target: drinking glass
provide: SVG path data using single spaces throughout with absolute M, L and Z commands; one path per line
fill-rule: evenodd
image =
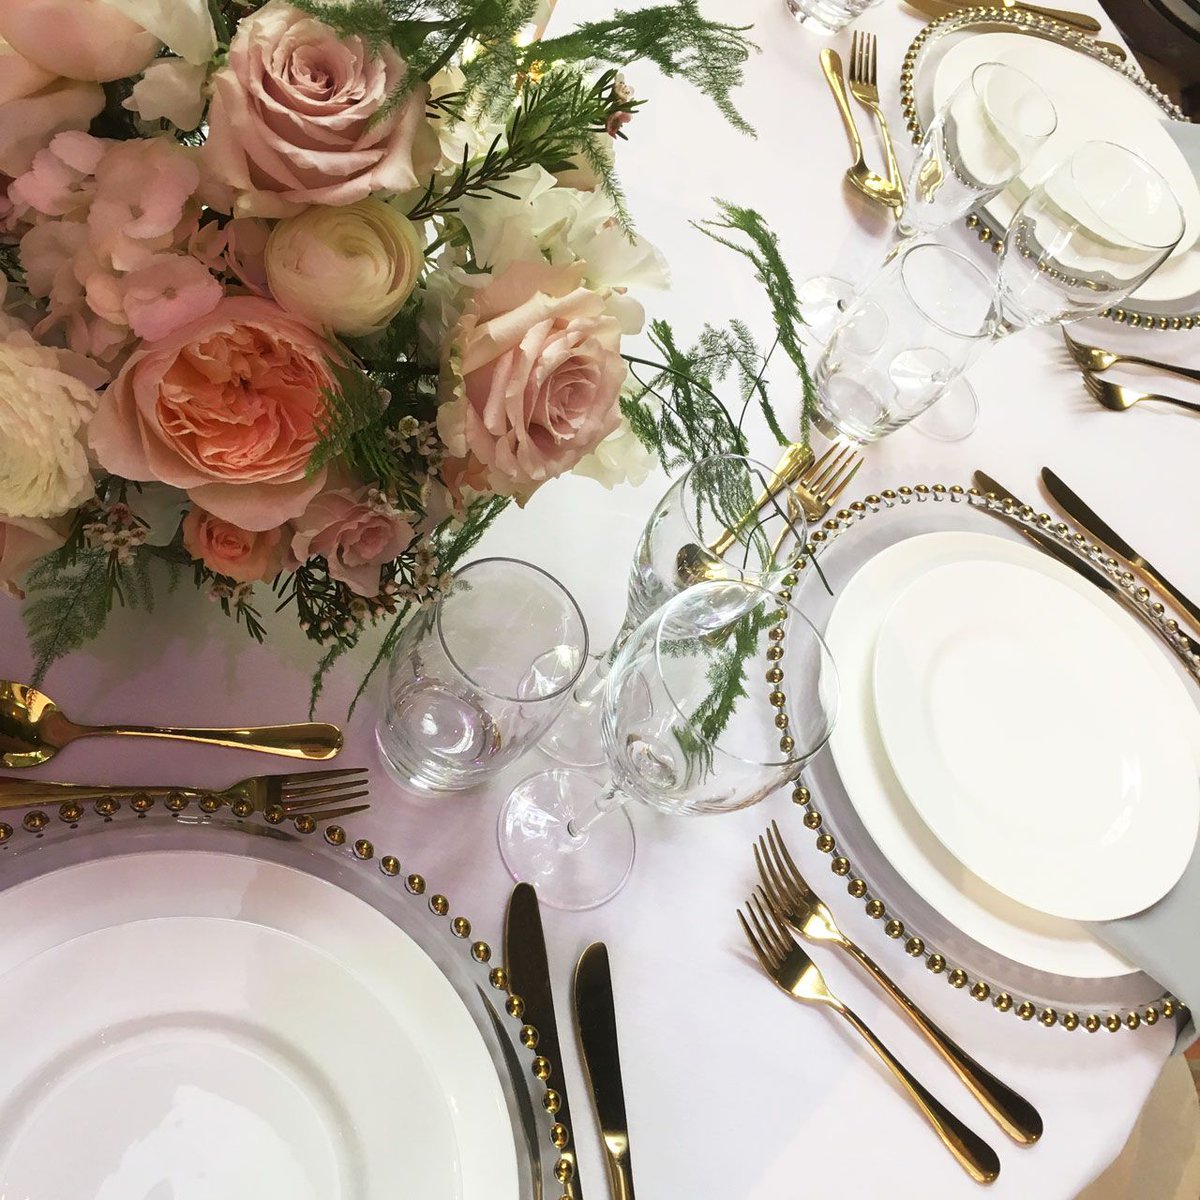
M 924 135 L 909 176 L 905 205 L 897 228 L 903 237 L 931 232 L 965 216 L 1003 191 L 1027 166 L 1057 128 L 1057 113 L 1045 91 L 1023 72 L 1005 64 L 990 62 L 979 64 L 938 111 Z
M 1120 303 L 1133 292 L 1167 259 L 1185 232 L 1182 211 L 1167 181 L 1139 155 L 1121 146 L 1102 140 L 1083 143 L 1031 192 L 1015 213 L 1005 236 L 999 271 L 999 335 L 1025 327 L 1063 323 L 1095 315 Z
M 556 761 L 575 766 L 596 766 L 606 761 L 600 734 L 601 700 L 611 661 L 624 639 L 663 603 L 691 584 L 711 577 L 773 587 L 801 554 L 807 539 L 807 528 L 798 494 L 789 486 L 780 488 L 768 504 L 761 501 L 776 473 L 762 464 L 741 455 L 717 455 L 694 464 L 661 498 L 638 540 L 630 573 L 625 618 L 614 642 L 575 689 L 572 698 L 539 746 Z
M 832 733 L 839 698 L 836 669 L 821 636 L 798 610 L 762 587 L 731 580 L 698 583 L 673 597 L 629 636 L 616 657 L 604 689 L 602 735 L 610 782 L 604 787 L 584 772 L 557 768 L 527 778 L 514 789 L 501 813 L 498 834 L 502 857 L 513 877 L 534 884 L 545 904 L 578 911 L 605 903 L 623 887 L 633 865 L 635 845 L 632 823 L 622 807 L 632 798 L 667 814 L 721 813 L 751 805 L 792 781 Z
M 850 306 L 821 355 L 814 374 L 818 394 L 814 422 L 828 436 L 869 443 L 889 433 L 924 413 L 954 384 L 990 340 L 994 324 L 994 282 L 967 257 L 938 243 L 920 242 L 903 249 Z
M 488 557 L 461 568 L 435 605 L 420 610 L 404 629 L 391 659 L 385 705 L 375 733 L 386 768 L 402 784 L 429 791 L 465 790 L 517 758 L 545 732 L 567 700 L 584 667 L 588 651 L 587 627 L 578 605 L 562 585 L 539 567 L 514 559 Z

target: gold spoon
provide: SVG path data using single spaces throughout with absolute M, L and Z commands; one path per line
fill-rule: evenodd
M 52 700 L 32 687 L 9 681 L 0 681 L 0 765 L 6 768 L 31 767 L 46 762 L 67 744 L 81 737 L 121 735 L 177 739 L 254 750 L 296 758 L 329 759 L 342 749 L 342 734 L 336 726 L 325 723 L 306 723 L 260 727 L 195 729 L 141 726 L 92 726 L 76 724 L 66 717 Z

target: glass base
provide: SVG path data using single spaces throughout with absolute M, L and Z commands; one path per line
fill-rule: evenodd
M 979 412 L 978 398 L 973 388 L 966 379 L 960 377 L 934 404 L 911 423 L 913 428 L 923 435 L 940 441 L 951 442 L 963 440 L 973 432 L 977 424 Z
M 603 697 L 602 691 L 595 700 L 582 703 L 572 698 L 561 712 L 554 724 L 538 742 L 538 747 L 552 759 L 567 766 L 587 768 L 603 765 L 606 761 L 601 734 L 601 712 Z
M 515 880 L 529 883 L 537 889 L 541 903 L 563 910 L 579 911 L 595 908 L 611 900 L 624 887 L 634 863 L 635 841 L 632 823 L 623 807 L 611 811 L 593 823 L 581 837 L 572 836 L 567 825 L 581 813 L 590 815 L 602 786 L 583 772 L 555 768 L 529 777 L 515 787 L 500 814 L 498 830 L 499 849 L 505 865 Z

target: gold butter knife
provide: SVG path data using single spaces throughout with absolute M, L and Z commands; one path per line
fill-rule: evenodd
M 1015 0 L 996 0 L 995 6 L 1014 11 L 1023 11 L 1055 20 L 1088 34 L 1100 33 L 1102 27 L 1099 21 L 1087 14 L 1045 7 L 1031 3 L 1019 3 Z M 967 8 L 977 8 L 981 5 L 965 3 L 960 0 L 921 0 L 921 4 L 905 0 L 910 6 L 928 14 L 945 15 Z

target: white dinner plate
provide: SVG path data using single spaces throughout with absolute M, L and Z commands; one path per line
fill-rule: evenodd
M 0 1193 L 25 1200 L 390 1200 L 397 1195 L 432 1200 L 518 1200 L 514 1135 L 499 1078 L 483 1039 L 455 989 L 414 940 L 366 902 L 313 875 L 261 859 L 214 852 L 162 851 L 108 857 L 54 871 L 0 892 L 0 1012 Z
M 990 61 L 1002 62 L 1021 70 L 1045 88 L 1058 113 L 1058 126 L 1018 181 L 986 206 L 989 213 L 1005 227 L 1029 189 L 1085 140 L 1105 140 L 1133 148 L 1166 178 L 1184 213 L 1185 233 L 1173 255 L 1134 295 L 1140 301 L 1170 301 L 1200 293 L 1200 250 L 1195 249 L 1200 233 L 1200 183 L 1163 123 L 1164 112 L 1146 93 L 1103 62 L 1050 41 L 998 32 L 985 32 L 966 38 L 949 47 L 936 66 L 931 88 L 935 112 L 979 64 Z M 971 154 L 970 130 L 964 130 L 964 157 Z M 981 139 L 988 135 L 982 129 L 977 132 Z
M 1200 822 L 1200 783 L 1173 699 L 1136 645 L 1073 589 L 1024 566 L 993 562 L 955 562 L 930 571 L 908 586 L 888 613 L 877 639 L 874 676 L 876 713 L 885 749 L 901 785 L 930 829 L 965 867 L 1014 900 L 1054 916 L 1081 921 L 1111 920 L 1144 910 L 1172 888 L 1190 860 Z
M 1100 591 L 1061 564 L 1031 548 L 1005 538 L 963 531 L 926 533 L 895 543 L 868 560 L 841 590 L 824 635 L 838 667 L 843 699 L 838 722 L 829 744 L 841 782 L 869 836 L 909 887 L 966 936 L 1012 961 L 1045 972 L 1078 979 L 1102 979 L 1132 976 L 1137 969 L 1074 922 L 1051 917 L 1011 901 L 959 864 L 922 821 L 901 788 L 884 751 L 875 720 L 872 676 L 876 639 L 885 615 L 900 592 L 921 574 L 941 564 L 968 559 L 1024 564 L 1074 588 L 1111 619 L 1129 630 L 1191 721 L 1188 739 L 1200 768 L 1200 717 L 1169 662 L 1145 632 Z

